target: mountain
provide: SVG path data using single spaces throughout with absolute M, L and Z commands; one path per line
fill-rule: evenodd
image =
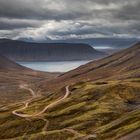
M 65 85 L 73 83 L 80 81 L 101 80 L 122 79 L 132 78 L 136 77 L 140 77 L 140 43 L 138 43 L 133 46 L 120 52 L 118 52 L 112 55 L 102 59 L 95 61 L 89 63 L 69 72 L 65 73 L 61 75 L 56 79 L 54 81 L 50 81 L 50 83 L 47 83 L 49 88 L 51 88 L 51 85 L 56 84 L 56 86 L 61 87 L 61 83 L 63 86 Z
M 140 39 L 136 38 L 89 38 L 87 39 L 79 39 L 69 40 L 65 41 L 68 42 L 73 41 L 74 43 L 78 42 L 82 43 L 84 42 L 90 44 L 91 46 L 102 47 L 110 47 L 116 49 L 114 48 L 118 49 L 123 48 L 127 48 L 133 45 L 134 44 L 135 44 L 140 41 Z
M 117 37 L 119 38 L 115 37 L 99 37 L 101 38 L 95 37 L 97 38 L 93 38 L 77 39 L 75 38 L 63 40 L 52 40 L 48 38 L 46 40 L 42 40 L 38 42 L 55 43 L 53 42 L 59 43 L 63 43 L 61 42 L 68 43 L 72 43 L 70 42 L 77 43 L 86 43 L 92 45 L 90 46 L 100 47 L 98 48 L 103 47 L 110 47 L 115 49 L 120 48 L 127 48 L 140 41 L 140 39 L 138 38 L 123 38 Z M 35 42 L 37 41 L 32 38 L 21 38 L 19 39 L 27 42 Z
M 23 94 L 33 94 L 25 100 L 11 105 L 4 105 L 0 110 L 0 139 L 19 140 L 25 139 L 36 140 L 119 140 L 132 139 L 139 140 L 140 136 L 140 43 L 137 44 L 127 49 L 100 60 L 91 62 L 76 69 L 60 75 L 52 80 L 46 81 L 45 79 L 37 84 L 33 81 L 32 85 L 25 89 L 17 89 L 21 96 Z M 5 84 L 10 81 L 9 80 L 5 82 Z M 22 88 L 26 88 L 22 84 Z
M 106 53 L 98 51 L 93 48 L 89 45 L 85 44 L 63 43 L 31 43 L 20 41 L 4 39 L 1 39 L 0 42 L 0 53 L 15 61 L 62 61 L 81 60 L 85 60 L 98 59 L 107 55 Z

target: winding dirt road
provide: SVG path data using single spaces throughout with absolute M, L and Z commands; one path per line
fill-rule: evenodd
M 46 123 L 43 128 L 42 131 L 47 131 L 48 125 L 49 125 L 49 121 L 46 119 L 42 117 L 41 118 L 41 114 L 42 114 L 48 110 L 49 109 L 57 105 L 67 98 L 68 97 L 70 93 L 69 88 L 69 86 L 66 86 L 66 92 L 64 96 L 65 97 L 63 97 L 60 99 L 46 106 L 43 110 L 38 113 L 31 115 L 19 113 L 20 112 L 26 109 L 26 107 L 27 109 L 30 103 L 31 103 L 33 99 L 37 97 L 37 96 L 33 90 L 26 85 L 20 85 L 20 88 L 25 89 L 29 91 L 30 91 L 30 92 L 32 96 L 32 98 L 28 100 L 23 104 L 25 104 L 24 107 L 20 108 L 21 109 L 17 109 L 13 111 L 12 110 L 12 114 L 13 114 L 19 117 L 25 118 L 29 119 L 27 118 L 34 118 L 32 117 L 42 119 L 45 123 L 46 121 Z
M 36 96 L 35 92 L 30 88 L 29 88 L 27 84 L 23 84 L 19 86 L 22 90 L 23 89 L 28 90 L 33 97 Z
M 30 114 L 25 114 L 19 113 L 22 111 L 26 109 L 32 101 L 33 99 L 37 97 L 37 96 L 33 90 L 26 85 L 21 85 L 20 88 L 25 89 L 29 91 L 30 91 L 30 92 L 32 96 L 32 98 L 28 100 L 24 103 L 25 105 L 25 106 L 19 109 L 12 111 L 12 115 L 13 114 L 19 117 L 25 118 L 29 119 L 27 118 L 37 118 L 42 119 L 45 123 L 46 121 L 46 123 L 43 128 L 42 131 L 47 131 L 48 125 L 49 125 L 49 121 L 41 116 L 44 113 L 49 109 L 52 108 L 57 105 L 63 101 L 68 97 L 70 93 L 69 88 L 69 86 L 67 86 L 65 87 L 66 91 L 64 96 L 61 98 L 48 105 L 41 111 L 35 114 L 29 115 Z M 82 134 L 75 130 L 71 128 L 65 128 L 61 130 L 67 131 L 73 134 L 77 137 L 80 137 L 86 136 Z M 87 139 L 92 138 L 94 137 L 94 138 L 97 136 L 93 135 L 89 135 L 83 138 L 85 139 L 83 140 Z
M 24 102 L 25 106 L 19 109 L 13 111 L 12 114 L 16 115 L 17 116 L 22 117 L 20 114 L 19 116 L 17 112 L 19 112 L 26 109 L 26 107 L 27 109 L 30 103 L 31 103 L 33 99 L 37 97 L 37 96 L 34 91 L 25 84 L 24 84 L 20 85 L 21 90 L 22 89 L 26 89 L 25 90 L 29 91 L 32 96 L 30 99 Z
M 69 90 L 69 86 L 66 86 L 66 92 L 64 96 L 65 97 L 63 97 L 60 99 L 46 106 L 43 110 L 38 113 L 30 115 L 27 114 L 17 113 L 24 110 L 29 106 L 29 104 L 36 95 L 34 92 L 34 91 L 29 88 L 24 87 L 24 89 L 26 89 L 30 91 L 33 96 L 30 100 L 27 100 L 24 107 L 20 109 L 15 110 L 11 113 L 13 114 L 20 117 L 25 118 L 36 117 L 41 115 L 49 109 L 54 107 L 55 106 L 60 103 L 68 97 L 70 93 Z

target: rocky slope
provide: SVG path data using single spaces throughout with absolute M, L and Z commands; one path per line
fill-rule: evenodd
M 11 59 L 17 61 L 62 61 L 81 60 L 85 60 L 98 59 L 107 55 L 106 53 L 101 52 L 94 49 L 90 46 L 86 44 L 82 44 L 66 43 L 30 43 L 19 41 L 3 39 L 1 39 L 0 42 L 0 52 Z

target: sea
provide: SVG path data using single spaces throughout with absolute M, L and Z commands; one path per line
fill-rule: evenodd
M 41 71 L 50 72 L 67 72 L 71 70 L 76 69 L 76 68 L 89 62 L 91 61 L 58 61 L 54 62 L 54 61 L 52 62 L 18 62 L 19 64 L 32 69 Z

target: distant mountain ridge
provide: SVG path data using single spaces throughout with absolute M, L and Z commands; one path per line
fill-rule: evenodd
M 62 43 L 60 42 L 67 43 L 72 43 L 70 42 L 77 43 L 84 43 L 88 44 L 92 46 L 101 47 L 110 47 L 116 49 L 123 48 L 127 48 L 131 46 L 140 41 L 140 39 L 138 38 L 123 38 L 117 37 L 119 38 L 115 37 L 117 38 L 113 37 L 96 37 L 94 38 L 77 39 L 75 38 L 64 40 L 53 40 L 46 38 L 48 39 L 39 41 L 38 42 L 42 43 L 40 42 L 47 43 L 55 43 L 53 42 Z M 36 40 L 32 38 L 20 38 L 20 40 L 27 42 L 36 42 Z
M 0 42 L 0 53 L 3 54 L 9 58 L 16 61 L 63 61 L 82 60 L 89 60 L 101 58 L 107 55 L 106 53 L 98 51 L 93 48 L 89 45 L 88 44 L 68 43 L 32 43 L 20 41 L 4 39 L 1 39 Z

